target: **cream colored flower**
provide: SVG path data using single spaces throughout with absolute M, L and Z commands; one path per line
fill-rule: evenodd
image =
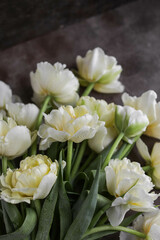
M 133 108 L 129 106 L 123 106 L 125 107 L 119 106 L 116 107 L 115 118 L 115 125 L 117 129 L 120 133 L 123 132 L 124 134 L 124 138 L 127 142 L 132 143 L 134 137 L 141 134 L 145 131 L 147 126 L 149 123 L 149 121 L 146 115 L 140 110 L 136 110 Z
M 108 93 L 114 93 L 123 92 L 124 88 L 124 87 L 118 80 L 120 76 L 122 69 L 121 65 L 117 65 L 117 61 L 115 57 L 112 57 L 105 55 L 104 51 L 100 48 L 95 48 L 94 50 L 90 50 L 87 52 L 85 57 L 83 59 L 81 56 L 77 56 L 76 60 L 79 74 L 83 79 L 79 79 L 82 86 L 86 86 L 90 83 L 95 82 L 95 84 L 94 89 L 99 92 Z
M 112 226 L 116 226 L 120 224 L 124 217 L 127 211 L 131 209 L 135 211 L 141 212 L 147 212 L 151 211 L 155 209 L 153 204 L 154 200 L 159 196 L 153 193 L 148 193 L 153 189 L 153 185 L 150 177 L 145 174 L 139 163 L 135 162 L 130 162 L 130 160 L 126 158 L 122 160 L 116 159 L 110 161 L 108 166 L 105 168 L 106 178 L 106 183 L 107 189 L 110 194 L 115 197 L 115 200 L 113 201 L 111 206 L 107 212 L 107 215 Z
M 74 104 L 76 103 L 78 99 L 78 94 L 75 92 L 78 90 L 79 84 L 78 79 L 74 76 L 72 72 L 67 69 L 65 69 L 66 65 L 60 63 L 56 63 L 53 65 L 47 62 L 42 62 L 37 64 L 37 69 L 35 73 L 32 72 L 30 73 L 31 83 L 34 93 L 33 100 L 37 103 L 41 103 L 47 95 L 51 95 L 53 98 L 55 103 L 67 105 L 65 104 Z
M 0 109 L 4 109 L 3 108 L 5 109 L 5 106 L 6 104 L 11 102 L 12 100 L 12 91 L 8 85 L 1 81 L 0 82 Z
M 133 229 L 135 230 L 143 233 L 147 235 L 146 240 L 159 240 L 160 238 L 160 211 L 158 208 L 157 210 L 152 212 L 146 213 L 137 217 L 137 218 L 133 223 Z M 132 235 L 127 233 L 123 233 L 121 232 L 120 236 L 120 240 L 141 240 L 141 238 Z
M 145 159 L 148 165 L 149 164 L 152 168 L 152 169 L 150 173 L 154 183 L 157 188 L 160 188 L 160 143 L 158 142 L 154 144 L 151 154 L 150 154 L 147 146 L 140 138 L 136 143 L 138 150 L 143 159 Z
M 97 131 L 94 137 L 88 140 L 88 144 L 91 149 L 98 153 L 100 153 L 105 148 L 116 138 L 117 134 L 117 132 L 114 127 L 112 127 L 106 128 L 105 126 L 101 126 Z
M 131 106 L 137 110 L 141 110 L 142 112 L 146 114 L 149 120 L 149 124 L 144 134 L 145 134 L 152 137 L 160 139 L 160 101 L 158 104 L 156 100 L 157 99 L 157 95 L 154 91 L 150 90 L 144 93 L 139 97 L 134 96 L 134 97 L 129 96 L 126 92 L 122 96 L 122 100 L 125 106 L 126 105 Z
M 26 104 L 26 105 L 22 103 L 10 103 L 6 105 L 6 107 L 8 111 L 9 116 L 16 121 L 18 125 L 23 125 L 28 127 L 26 128 L 33 129 L 34 126 L 38 116 L 39 112 L 39 111 L 38 107 L 34 104 Z
M 117 132 L 114 127 L 115 106 L 114 103 L 108 104 L 107 103 L 107 102 L 103 100 L 98 100 L 93 97 L 85 96 L 83 97 L 81 97 L 78 102 L 77 105 L 81 106 L 82 105 L 86 106 L 90 114 L 92 114 L 92 115 L 96 114 L 99 116 L 99 120 L 105 122 L 105 126 L 101 126 L 97 131 L 94 137 L 90 139 L 89 140 L 88 142 L 91 149 L 98 153 L 100 152 L 106 147 L 110 144 L 117 135 Z
M 24 126 L 17 126 L 16 122 L 11 118 L 7 118 L 7 121 L 3 120 L 2 116 L 1 114 L 0 125 L 0 156 L 5 156 L 9 158 L 14 158 L 21 155 L 31 146 L 32 140 L 33 140 L 30 132 L 28 128 Z
M 42 139 L 40 143 L 40 149 L 43 150 L 47 149 L 50 145 L 51 143 L 56 141 L 63 142 L 70 140 L 77 143 L 82 142 L 83 140 L 92 138 L 95 134 L 99 126 L 104 125 L 104 122 L 102 122 L 98 121 L 98 117 L 96 114 L 92 116 L 93 115 L 89 114 L 87 108 L 84 106 L 79 106 L 75 108 L 73 108 L 73 107 L 69 105 L 65 107 L 61 107 L 57 110 L 52 110 L 50 114 L 45 114 L 44 113 L 45 123 L 40 126 L 38 134 Z
M 108 127 L 109 127 L 113 126 L 114 122 L 115 108 L 115 104 L 113 103 L 107 104 L 107 102 L 103 100 L 98 100 L 93 97 L 86 96 L 82 96 L 77 103 L 78 107 L 79 106 L 83 105 L 86 106 L 90 114 L 97 114 L 99 116 L 99 120 L 105 122 L 105 126 Z
M 43 199 L 48 195 L 57 178 L 59 164 L 58 166 L 58 161 L 52 162 L 51 159 L 44 155 L 37 155 L 28 157 L 20 162 L 20 168 L 14 170 L 8 169 L 6 175 L 2 174 L 0 178 L 1 188 L 1 197 L 4 201 L 9 202 L 14 204 L 24 202 L 30 203 L 30 200 Z

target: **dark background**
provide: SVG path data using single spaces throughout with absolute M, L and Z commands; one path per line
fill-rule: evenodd
M 158 100 L 160 100 L 160 6 L 160 0 L 112 1 L 114 0 L 86 1 L 49 1 L 25 1 L 16 0 L 12 1 L 1 0 L 0 6 L 0 79 L 9 84 L 13 90 L 13 94 L 18 94 L 24 102 L 29 102 L 32 95 L 32 92 L 30 84 L 29 73 L 36 69 L 36 64 L 41 61 L 47 61 L 51 63 L 59 62 L 64 63 L 70 68 L 75 66 L 75 59 L 77 55 L 84 56 L 87 50 L 92 49 L 99 46 L 109 55 L 115 56 L 124 69 L 120 79 L 125 86 L 125 91 L 132 95 L 140 95 L 145 91 L 152 89 L 156 91 L 158 95 Z M 92 95 L 98 98 L 104 98 L 108 103 L 113 101 L 121 105 L 121 94 L 101 94 L 93 92 Z M 139 158 L 133 150 L 132 160 Z M 116 236 L 106 237 L 106 239 L 117 240 Z

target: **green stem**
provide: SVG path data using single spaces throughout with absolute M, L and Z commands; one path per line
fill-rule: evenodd
M 26 207 L 24 202 L 22 202 L 21 204 L 20 202 L 20 207 L 23 220 L 25 219 L 25 207 Z
M 84 163 L 80 169 L 79 171 L 81 172 L 85 170 L 93 159 L 94 159 L 95 155 L 96 155 L 95 152 L 92 152 L 88 158 Z
M 46 110 L 49 102 L 51 100 L 51 96 L 46 96 L 46 97 L 41 108 L 39 112 L 35 126 L 35 130 L 38 130 L 41 123 L 42 122 L 43 114 Z M 33 144 L 32 143 L 31 151 L 31 155 L 36 155 L 37 151 L 37 136 L 36 138 Z
M 89 229 L 92 229 L 97 223 L 101 217 L 106 211 L 110 206 L 108 203 L 107 205 L 106 205 L 101 209 L 97 212 L 97 213 L 93 218 L 90 224 Z
M 28 149 L 24 154 L 22 158 L 23 159 L 25 159 L 28 155 Z
M 35 129 L 38 130 L 41 123 L 42 122 L 43 114 L 46 110 L 49 102 L 50 102 L 51 98 L 51 96 L 46 96 L 46 97 L 41 108 L 39 112 L 35 126 Z
M 82 239 L 86 238 L 86 237 L 95 233 L 107 231 L 121 231 L 129 233 L 133 235 L 136 235 L 137 237 L 145 239 L 146 237 L 146 235 L 138 231 L 128 228 L 120 226 L 114 227 L 109 225 L 105 225 L 105 226 L 96 227 L 92 229 L 87 231 L 83 236 Z
M 38 218 L 39 219 L 41 211 L 41 203 L 39 199 L 35 199 L 37 200 L 34 200 L 34 204 L 35 208 Z
M 107 166 L 111 158 L 114 153 L 115 150 L 120 142 L 124 136 L 124 134 L 122 131 L 118 136 L 114 143 L 113 144 L 104 162 L 102 168 L 103 169 Z
M 121 159 L 123 159 L 129 151 L 132 146 L 132 144 L 128 144 L 125 148 L 123 152 L 120 154 L 118 158 Z
M 4 156 L 2 158 L 2 173 L 5 174 L 6 174 L 7 168 L 7 158 L 8 157 Z
M 11 169 L 15 169 L 15 168 L 11 161 L 7 161 L 7 166 Z
M 118 151 L 116 151 L 113 155 L 114 160 L 115 159 L 118 158 L 118 160 L 120 155 L 121 157 L 121 153 L 122 155 L 128 145 L 128 143 L 124 142 Z
M 82 95 L 83 96 L 88 96 L 92 90 L 95 84 L 96 83 L 89 83 L 89 84 L 84 91 Z
M 78 170 L 82 159 L 85 151 L 86 149 L 87 144 L 87 140 L 86 140 L 84 141 L 83 141 L 80 147 L 80 149 L 76 160 L 72 170 L 71 177 L 73 178 L 77 172 Z
M 32 206 L 36 211 L 38 222 L 40 218 L 41 208 L 41 203 L 39 199 L 37 199 L 33 201 L 32 202 L 31 204 Z M 35 226 L 35 227 L 31 234 L 31 240 L 35 240 L 36 238 L 37 230 L 37 226 Z
M 125 149 L 121 154 L 119 157 L 119 159 L 123 159 L 124 157 L 128 156 L 129 152 L 130 153 L 136 142 L 140 137 L 142 135 L 139 135 L 134 138 L 134 142 L 132 144 L 128 144 Z
M 142 168 L 146 173 L 150 171 L 151 169 L 152 171 L 152 167 L 149 165 L 143 167 Z
M 66 181 L 68 181 L 70 177 L 71 168 L 72 160 L 73 146 L 73 142 L 69 140 L 68 142 L 67 153 L 67 159 L 66 164 L 67 162 L 66 169 L 66 173 L 65 171 L 66 177 Z
M 101 225 L 105 224 L 108 219 L 107 215 L 106 215 L 102 217 L 98 223 L 97 226 L 101 226 Z

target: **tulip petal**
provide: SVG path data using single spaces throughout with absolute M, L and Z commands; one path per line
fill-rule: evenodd
M 151 157 L 147 146 L 141 139 L 138 139 L 137 143 L 136 141 L 136 144 L 138 151 L 144 160 L 145 159 L 146 161 L 150 161 L 151 159 Z
M 26 105 L 22 103 L 11 103 L 6 106 L 10 117 L 14 119 L 19 125 L 23 125 L 28 127 L 29 129 L 33 128 L 34 125 L 38 116 L 39 111 L 38 107 L 34 104 L 26 104 Z
M 49 173 L 45 176 L 42 179 L 38 187 L 33 196 L 33 200 L 40 199 L 44 199 L 49 193 L 52 187 L 56 181 L 57 177 L 54 173 L 51 172 Z
M 139 97 L 132 97 L 125 93 L 122 96 L 122 101 L 124 105 L 127 105 L 132 107 L 136 109 L 137 110 L 141 110 L 146 114 L 148 118 L 150 123 L 154 122 L 156 119 L 156 101 L 157 95 L 154 91 L 150 90 L 144 93 Z
M 30 131 L 24 126 L 17 126 L 13 128 L 12 128 L 7 134 L 5 138 L 5 148 L 4 155 L 10 157 L 16 157 L 21 155 L 30 147 L 31 143 L 31 138 Z
M 5 108 L 5 105 L 8 103 L 12 101 L 12 92 L 9 86 L 3 82 L 1 80 L 0 83 L 0 94 L 1 92 L 0 97 L 0 108 Z
M 123 220 L 126 213 L 130 208 L 129 207 L 122 198 L 118 198 L 117 199 L 116 198 L 112 204 L 112 205 L 107 211 L 107 215 L 111 225 L 114 226 L 118 226 Z
M 85 126 L 83 127 L 74 134 L 70 139 L 71 140 L 76 143 L 79 143 L 86 139 L 90 139 L 90 138 L 94 137 L 95 133 L 96 133 L 96 129 L 95 128 L 87 127 L 89 126 Z
M 104 84 L 96 83 L 94 87 L 94 90 L 98 91 L 96 92 L 107 93 L 120 93 L 124 91 L 124 87 L 121 82 L 117 81 L 113 81 L 112 83 L 108 84 Z

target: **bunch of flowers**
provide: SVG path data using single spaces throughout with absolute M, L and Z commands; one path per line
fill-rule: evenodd
M 119 80 L 122 69 L 114 57 L 107 56 L 100 47 L 88 52 L 84 58 L 77 56 L 77 70 L 71 71 L 59 62 L 52 65 L 46 62 L 39 63 L 35 72 L 31 72 L 30 77 L 33 90 L 33 103 L 23 104 L 19 97 L 14 96 L 9 86 L 0 80 L 0 156 L 1 160 L 0 193 L 0 240 L 90 240 L 98 239 L 119 231 L 121 240 L 141 239 L 158 240 L 160 232 L 160 211 L 155 201 L 160 195 L 154 192 L 154 188 L 160 188 L 160 162 L 159 143 L 155 143 L 151 155 L 147 146 L 140 137 L 144 134 L 160 140 L 160 104 L 156 100 L 157 96 L 155 92 L 150 90 L 139 97 L 132 97 L 123 92 L 122 98 L 123 106 L 101 100 L 88 96 L 93 89 L 102 93 L 120 93 L 124 91 L 124 87 Z M 129 155 L 135 143 L 140 154 L 145 161 L 146 165 L 142 166 L 135 159 L 129 160 Z M 78 93 L 80 83 L 85 88 L 81 98 Z

